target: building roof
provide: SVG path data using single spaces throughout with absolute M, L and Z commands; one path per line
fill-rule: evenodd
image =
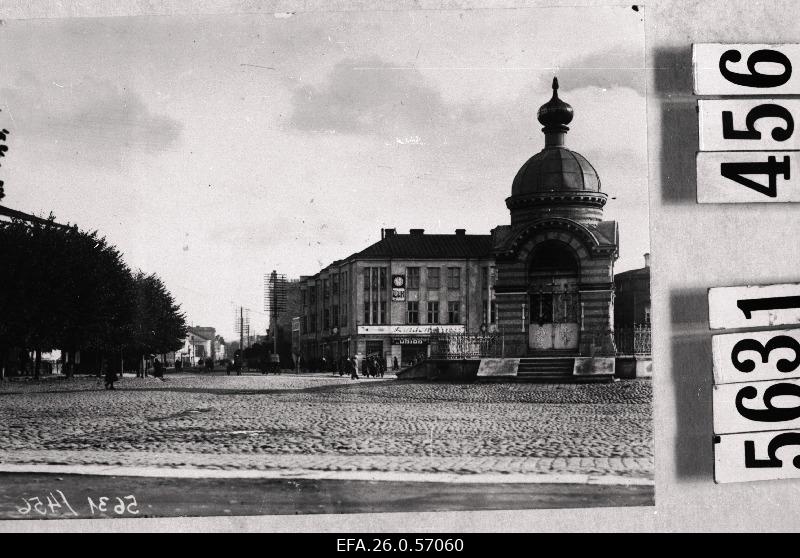
M 529 159 L 520 169 L 513 180 L 512 189 L 512 197 L 554 193 L 555 192 L 600 192 L 600 179 L 594 167 L 580 154 L 564 147 L 564 139 L 574 114 L 573 108 L 558 97 L 558 79 L 553 78 L 553 97 L 538 110 L 538 120 L 544 125 L 545 145 L 544 149 Z
M 615 274 L 614 279 L 616 281 L 619 279 L 650 278 L 650 268 L 651 267 L 647 266 L 642 268 L 631 270 Z
M 563 147 L 551 147 L 543 150 L 529 159 L 519 170 L 513 181 L 512 188 L 512 196 L 569 191 L 600 191 L 600 179 L 595 169 L 581 154 Z
M 347 259 L 379 258 L 459 259 L 464 258 L 492 258 L 492 235 L 442 234 L 399 234 L 393 233 Z

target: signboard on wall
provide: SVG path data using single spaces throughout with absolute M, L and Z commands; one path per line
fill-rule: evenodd
M 465 333 L 465 326 L 461 324 L 444 325 L 436 324 L 430 325 L 359 325 L 356 332 L 360 335 L 429 335 L 434 332 L 443 333 Z
M 405 275 L 392 275 L 392 301 L 406 301 Z
M 427 337 L 400 337 L 396 338 L 391 338 L 391 345 L 424 345 L 428 344 L 429 340 Z

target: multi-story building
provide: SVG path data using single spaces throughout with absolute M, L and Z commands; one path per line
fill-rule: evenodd
M 510 224 L 495 227 L 489 235 L 467 235 L 462 228 L 450 235 L 425 234 L 423 229 L 411 229 L 410 234 L 398 234 L 395 229 L 384 229 L 381 240 L 362 251 L 335 262 L 311 277 L 301 277 L 300 350 L 306 358 L 335 357 L 357 353 L 383 355 L 390 364 L 395 357 L 404 363 L 429 350 L 428 345 L 431 331 L 473 333 L 500 330 L 504 357 L 557 356 L 581 357 L 590 369 L 613 368 L 614 263 L 618 256 L 618 223 L 603 220 L 603 208 L 607 200 L 595 168 L 582 155 L 565 147 L 565 138 L 574 109 L 558 97 L 558 83 L 554 80 L 552 98 L 538 110 L 538 119 L 543 125 L 545 147 L 523 164 L 513 181 L 511 195 L 505 201 L 510 213 Z
M 411 229 L 410 234 L 398 234 L 395 229 L 383 229 L 381 240 L 362 251 L 331 264 L 314 276 L 300 277 L 300 351 L 306 359 L 324 357 L 334 359 L 359 353 L 366 355 L 375 354 L 383 356 L 390 367 L 396 357 L 400 363 L 412 361 L 421 353 L 427 354 L 429 336 L 432 330 L 443 332 L 477 331 L 482 324 L 494 329 L 497 319 L 497 311 L 492 288 L 495 274 L 491 235 L 467 235 L 464 229 L 457 229 L 453 235 L 425 234 L 423 229 Z

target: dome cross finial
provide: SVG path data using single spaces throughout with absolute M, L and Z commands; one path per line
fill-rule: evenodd
M 552 83 L 552 89 L 553 89 L 555 94 L 557 94 L 557 91 L 559 88 L 558 78 L 554 76 Z

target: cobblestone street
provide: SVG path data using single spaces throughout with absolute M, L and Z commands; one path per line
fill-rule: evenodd
M 401 382 L 392 378 L 352 380 L 328 375 L 232 376 L 185 374 L 160 379 L 124 377 L 113 391 L 106 391 L 97 378 L 51 379 L 39 383 L 19 381 L 0 383 L 0 464 L 117 465 L 147 467 L 191 467 L 225 469 L 352 471 L 475 473 L 514 473 L 614 475 L 653 479 L 651 386 L 648 380 L 623 381 L 612 384 L 454 384 Z

